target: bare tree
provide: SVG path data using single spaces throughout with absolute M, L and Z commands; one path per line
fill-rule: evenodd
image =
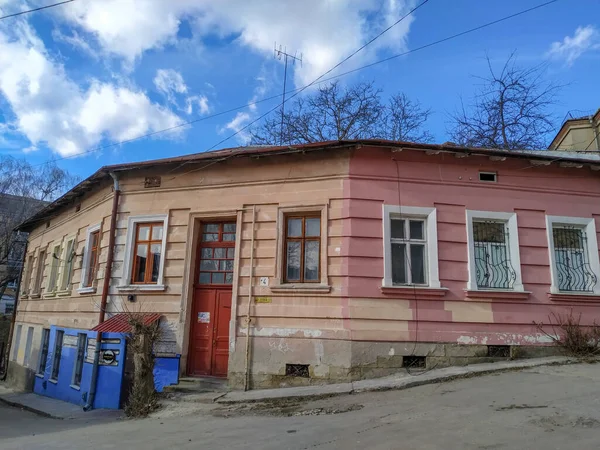
M 488 56 L 487 61 L 490 76 L 482 78 L 483 85 L 480 91 L 475 97 L 472 104 L 466 107 L 462 101 L 460 109 L 451 116 L 451 139 L 456 143 L 467 146 L 508 149 L 546 149 L 548 136 L 555 128 L 550 109 L 556 102 L 556 95 L 563 86 L 545 81 L 544 76 L 546 71 L 543 65 L 530 68 L 520 68 L 515 63 L 515 56 L 513 52 L 507 60 L 500 72 L 494 70 Z
M 73 185 L 77 179 L 58 167 L 54 162 L 36 168 L 23 159 L 5 156 L 0 158 L 0 298 L 4 293 L 9 283 L 17 279 L 20 273 L 27 235 L 23 233 L 15 232 L 14 228 Z
M 304 97 L 300 97 L 287 106 L 283 119 L 283 128 L 281 124 L 281 114 L 268 119 L 260 126 L 251 131 L 251 143 L 261 145 L 288 144 L 299 144 L 332 140 L 345 140 L 374 138 L 421 141 L 432 137 L 422 129 L 431 111 L 423 109 L 419 103 L 411 101 L 403 93 L 392 96 L 388 104 L 382 102 L 380 89 L 376 89 L 373 82 L 359 83 L 344 89 L 338 82 L 333 82 Z

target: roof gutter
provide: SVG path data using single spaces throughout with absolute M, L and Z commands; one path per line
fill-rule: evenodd
M 114 172 L 110 172 L 110 176 L 114 179 L 114 190 L 110 224 L 108 251 L 106 266 L 104 274 L 99 315 L 99 325 L 105 321 L 105 316 L 106 308 L 110 286 L 110 281 L 114 256 L 114 252 L 116 229 L 116 221 L 118 212 L 118 208 L 120 196 L 120 189 L 118 177 Z M 97 388 L 97 384 L 102 338 L 102 331 L 97 332 L 92 372 L 90 389 L 87 402 L 83 408 L 85 412 L 93 409 Z

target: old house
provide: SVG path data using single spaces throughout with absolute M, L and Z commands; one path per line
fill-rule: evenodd
M 600 108 L 595 113 L 590 115 L 577 117 L 572 117 L 565 121 L 556 135 L 550 144 L 549 149 L 554 150 L 571 150 L 600 151 Z
M 166 330 L 157 352 L 176 375 L 226 377 L 233 388 L 336 382 L 390 374 L 409 364 L 425 364 L 430 367 L 486 361 L 491 357 L 506 357 L 518 347 L 521 355 L 550 353 L 555 350 L 531 322 L 545 322 L 550 311 L 583 313 L 584 321 L 599 319 L 600 273 L 596 218 L 600 216 L 600 157 L 563 152 L 503 151 L 373 140 L 317 143 L 297 146 L 238 148 L 153 161 L 104 167 L 19 227 L 30 234 L 18 306 L 9 373 L 13 382 L 34 382 L 36 391 L 82 403 L 90 390 L 94 333 L 119 331 L 111 323 L 123 310 L 140 308 Z M 109 352 L 107 367 L 119 367 L 125 348 Z

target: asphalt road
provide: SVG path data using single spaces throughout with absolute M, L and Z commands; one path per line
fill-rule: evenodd
M 130 420 L 94 425 L 89 423 L 43 419 L 27 412 L 0 406 L 0 449 L 64 449 L 83 448 L 106 449 L 167 449 L 171 448 L 234 449 L 250 448 L 259 449 L 442 449 L 446 450 L 481 449 L 600 449 L 600 365 L 579 365 L 539 368 L 461 380 L 400 391 L 359 394 L 301 403 L 240 405 L 229 407 L 206 405 L 195 405 L 168 411 L 169 416 L 135 421 Z

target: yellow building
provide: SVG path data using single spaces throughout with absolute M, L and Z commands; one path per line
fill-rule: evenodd
M 564 122 L 561 128 L 549 146 L 549 150 L 567 150 L 590 151 L 596 151 L 600 150 L 600 108 L 594 115 L 569 119 Z

